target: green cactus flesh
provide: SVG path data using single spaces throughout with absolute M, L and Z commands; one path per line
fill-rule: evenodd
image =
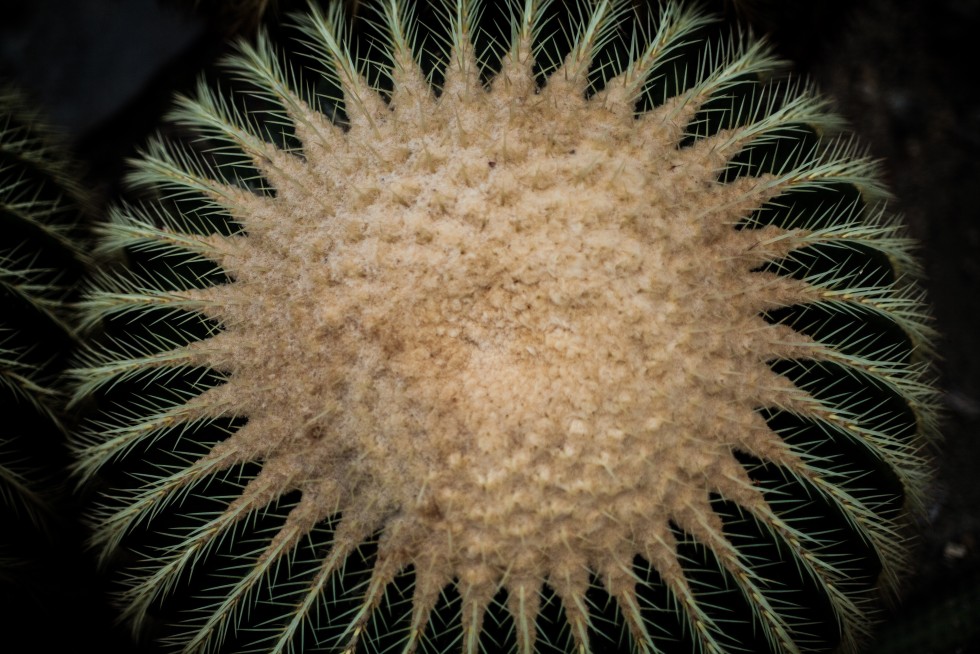
M 281 48 L 262 35 L 227 61 L 231 81 L 179 100 L 172 119 L 192 136 L 152 141 L 131 176 L 146 198 L 117 209 L 101 230 L 103 254 L 125 253 L 129 264 L 103 270 L 83 302 L 91 345 L 76 371 L 76 400 L 96 407 L 77 439 L 77 475 L 106 488 L 93 515 L 95 545 L 119 574 L 121 611 L 136 629 L 173 651 L 751 652 L 856 651 L 868 635 L 878 597 L 894 589 L 905 569 L 907 522 L 921 507 L 929 469 L 924 454 L 936 417 L 927 371 L 931 334 L 908 241 L 887 211 L 875 164 L 847 136 L 811 86 L 776 76 L 779 64 L 764 44 L 736 36 L 711 36 L 708 17 L 670 3 L 656 16 L 638 15 L 629 2 L 408 4 L 394 0 L 364 5 L 352 25 L 337 3 L 298 19 L 298 37 Z

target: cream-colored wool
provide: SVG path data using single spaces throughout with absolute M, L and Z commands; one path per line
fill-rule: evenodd
M 845 148 L 775 174 L 718 181 L 730 158 L 782 121 L 820 122 L 824 107 L 805 92 L 785 106 L 783 118 L 761 117 L 753 129 L 725 130 L 680 148 L 685 130 L 701 105 L 729 80 L 771 68 L 772 60 L 757 45 L 731 55 L 700 86 L 637 117 L 633 105 L 658 55 L 656 38 L 625 71 L 587 99 L 586 80 L 592 50 L 615 3 L 599 3 L 562 67 L 539 89 L 532 74 L 533 11 L 515 21 L 516 40 L 488 87 L 481 85 L 465 19 L 456 25 L 443 91 L 437 97 L 413 60 L 399 3 L 388 6 L 394 57 L 392 98 L 387 103 L 357 75 L 332 22 L 315 16 L 307 26 L 335 61 L 349 128 L 336 125 L 283 87 L 277 91 L 302 145 L 301 155 L 280 150 L 236 127 L 210 95 L 184 103 L 184 116 L 218 116 L 208 124 L 248 151 L 275 194 L 259 195 L 187 172 L 168 177 L 199 188 L 243 226 L 245 235 L 193 237 L 144 226 L 142 235 L 187 246 L 218 262 L 231 283 L 146 297 L 198 310 L 222 325 L 222 332 L 161 357 L 119 362 L 106 378 L 157 365 L 199 364 L 224 372 L 228 380 L 158 418 L 185 423 L 221 415 L 248 417 L 248 423 L 185 470 L 163 478 L 110 518 L 99 538 L 111 547 L 156 504 L 198 479 L 238 462 L 259 461 L 263 468 L 225 512 L 164 559 L 161 571 L 128 590 L 129 612 L 138 620 L 165 591 L 159 581 L 191 564 L 215 534 L 277 497 L 298 489 L 303 497 L 238 589 L 247 588 L 323 520 L 342 514 L 331 552 L 277 643 L 283 648 L 346 555 L 375 532 L 381 532 L 377 561 L 360 612 L 350 618 L 350 649 L 395 574 L 412 565 L 416 572 L 408 650 L 415 646 L 443 587 L 458 579 L 466 652 L 475 647 L 486 607 L 501 588 L 506 589 L 522 652 L 532 652 L 542 583 L 559 595 L 578 647 L 588 649 L 586 594 L 591 570 L 618 603 L 636 643 L 653 643 L 637 607 L 633 559 L 646 558 L 669 587 L 704 651 L 720 651 L 711 622 L 699 605 L 678 558 L 671 522 L 709 547 L 747 598 L 774 649 L 796 652 L 791 629 L 759 588 L 755 574 L 727 540 L 708 498 L 712 492 L 736 503 L 794 549 L 797 563 L 829 592 L 846 650 L 864 631 L 861 607 L 833 590 L 838 578 L 808 549 L 812 546 L 776 515 L 735 457 L 736 450 L 782 466 L 846 508 L 893 578 L 900 561 L 890 524 L 879 528 L 862 508 L 822 481 L 811 460 L 785 443 L 756 411 L 763 406 L 783 408 L 844 429 L 859 430 L 854 421 L 771 370 L 768 361 L 799 358 L 845 362 L 862 372 L 874 368 L 761 316 L 771 308 L 817 302 L 856 303 L 890 311 L 888 300 L 855 288 L 848 296 L 814 279 L 796 280 L 757 268 L 814 242 L 889 234 L 888 226 L 735 229 L 753 210 L 787 190 L 860 177 L 870 165 Z M 914 454 L 883 449 L 883 454 L 916 493 Z M 84 466 L 94 469 L 125 444 L 124 435 L 92 446 Z M 664 42 L 693 16 L 669 9 L 656 36 Z M 172 163 L 160 149 L 149 154 L 146 169 L 159 172 Z M 184 649 L 208 648 L 212 633 L 203 627 Z M 218 609 L 212 629 L 228 618 Z

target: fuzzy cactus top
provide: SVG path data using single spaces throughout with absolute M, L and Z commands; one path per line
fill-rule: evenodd
M 829 605 L 828 620 L 846 652 L 865 637 L 867 589 L 851 589 L 846 565 L 776 501 L 745 461 L 777 469 L 841 516 L 892 585 L 902 564 L 898 513 L 849 484 L 805 441 L 795 441 L 765 413 L 779 412 L 868 451 L 896 478 L 910 507 L 920 500 L 925 470 L 918 452 L 931 423 L 930 392 L 914 356 L 893 357 L 891 347 L 804 329 L 770 317 L 779 308 L 817 306 L 829 313 L 869 315 L 898 327 L 910 353 L 929 349 L 906 243 L 872 206 L 882 195 L 870 161 L 844 140 L 807 144 L 802 134 L 821 134 L 837 124 L 808 87 L 784 83 L 738 96 L 734 91 L 777 65 L 760 43 L 727 43 L 706 55 L 680 91 L 637 111 L 647 88 L 706 19 L 671 4 L 647 30 L 626 20 L 628 3 L 601 2 L 583 12 L 560 63 L 542 79 L 537 62 L 547 8 L 529 0 L 510 15 L 511 39 L 488 82 L 474 44 L 479 2 L 449 8 L 445 74 L 437 92 L 418 62 L 417 27 L 405 3 L 387 2 L 376 8 L 388 40 L 390 91 L 385 97 L 367 82 L 349 48 L 341 11 L 306 16 L 302 30 L 342 96 L 330 115 L 285 74 L 264 37 L 231 64 L 276 108 L 268 114 L 289 125 L 295 145 L 275 144 L 232 103 L 203 87 L 197 99 L 182 99 L 174 118 L 238 149 L 261 176 L 262 189 L 233 179 L 186 150 L 155 142 L 140 163 L 135 180 L 196 194 L 237 229 L 200 233 L 164 213 L 120 212 L 106 231 L 108 244 L 191 252 L 219 266 L 227 284 L 163 283 L 108 275 L 89 301 L 92 320 L 153 308 L 191 312 L 221 327 L 207 338 L 96 350 L 80 377 L 80 398 L 105 386 L 202 366 L 222 376 L 180 401 L 137 415 L 118 411 L 89 429 L 79 469 L 90 474 L 175 425 L 193 426 L 234 415 L 248 420 L 200 455 L 160 470 L 99 513 L 97 538 L 111 554 L 135 528 L 153 530 L 154 517 L 220 471 L 252 462 L 261 464 L 232 497 L 130 580 L 123 610 L 140 622 L 226 533 L 282 496 L 300 492 L 278 528 L 239 563 L 240 572 L 175 640 L 184 651 L 216 649 L 262 588 L 320 524 L 333 521 L 329 544 L 281 606 L 264 651 L 290 650 L 360 545 L 376 538 L 376 556 L 352 603 L 331 643 L 351 649 L 358 643 L 398 575 L 414 571 L 401 650 L 419 648 L 446 587 L 459 593 L 460 649 L 477 651 L 488 606 L 503 592 L 519 652 L 535 650 L 544 585 L 554 592 L 576 649 L 587 650 L 596 628 L 586 595 L 597 583 L 614 600 L 631 643 L 641 651 L 661 651 L 635 560 L 654 572 L 698 651 L 727 651 L 726 630 L 686 568 L 677 533 L 707 548 L 747 606 L 746 617 L 772 651 L 795 652 L 807 646 L 807 617 L 785 607 L 778 588 L 732 535 L 717 501 L 731 504 L 786 556 Z M 833 365 L 901 402 L 911 413 L 911 433 L 893 434 L 865 400 L 813 391 L 803 375 Z M 794 268 L 794 253 L 824 246 L 838 252 L 851 247 L 885 261 L 892 281 L 863 284 L 860 275 Z M 759 211 L 781 197 L 842 186 L 857 188 L 857 198 L 776 222 Z M 626 23 L 638 38 L 618 42 L 629 57 L 595 79 L 595 61 Z M 728 121 L 698 133 L 692 127 L 719 98 L 728 102 Z M 746 156 L 795 138 L 796 150 L 767 166 Z

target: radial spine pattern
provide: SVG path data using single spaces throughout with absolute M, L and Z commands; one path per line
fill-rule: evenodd
M 95 400 L 101 407 L 78 440 L 79 477 L 105 476 L 110 486 L 94 516 L 96 542 L 108 560 L 129 551 L 121 607 L 134 626 L 165 623 L 159 637 L 179 651 L 697 651 L 854 651 L 866 636 L 876 592 L 896 585 L 903 571 L 903 517 L 921 505 L 927 472 L 921 451 L 934 423 L 933 392 L 924 374 L 930 337 L 908 244 L 885 213 L 874 164 L 846 138 L 820 98 L 805 84 L 769 80 L 778 64 L 763 44 L 735 37 L 704 41 L 708 18 L 670 3 L 651 21 L 635 16 L 630 2 L 582 3 L 567 11 L 547 2 L 515 2 L 491 21 L 478 1 L 438 5 L 434 29 L 413 13 L 413 4 L 392 0 L 365 7 L 377 57 L 366 58 L 337 3 L 300 19 L 301 44 L 319 69 L 297 74 L 263 35 L 227 62 L 247 91 L 236 96 L 202 86 L 195 99 L 181 99 L 173 120 L 198 132 L 197 143 L 153 142 L 136 165 L 133 181 L 162 193 L 155 204 L 122 207 L 102 230 L 104 251 L 126 250 L 134 264 L 102 275 L 84 303 L 88 325 L 105 324 L 79 369 L 76 401 Z

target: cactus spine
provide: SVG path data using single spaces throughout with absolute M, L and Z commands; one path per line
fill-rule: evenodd
M 262 34 L 227 62 L 244 89 L 235 94 L 201 86 L 195 99 L 181 97 L 172 119 L 198 132 L 194 143 L 151 142 L 131 180 L 158 195 L 146 204 L 120 207 L 102 230 L 103 252 L 128 252 L 131 267 L 102 274 L 84 303 L 89 326 L 104 325 L 77 371 L 77 401 L 94 400 L 102 407 L 77 440 L 79 477 L 106 476 L 110 487 L 93 519 L 104 558 L 128 558 L 120 606 L 135 627 L 160 623 L 158 638 L 179 651 L 614 651 L 856 651 L 867 635 L 877 590 L 895 588 L 903 572 L 906 512 L 920 510 L 928 472 L 922 451 L 936 418 L 925 368 L 931 340 L 909 244 L 888 214 L 875 168 L 807 84 L 772 78 L 779 65 L 764 44 L 740 38 L 706 39 L 707 17 L 672 3 L 647 23 L 626 2 L 486 4 L 472 0 L 444 3 L 424 22 L 408 3 L 388 0 L 354 30 L 338 5 L 302 16 L 297 43 L 315 64 L 300 74 Z

